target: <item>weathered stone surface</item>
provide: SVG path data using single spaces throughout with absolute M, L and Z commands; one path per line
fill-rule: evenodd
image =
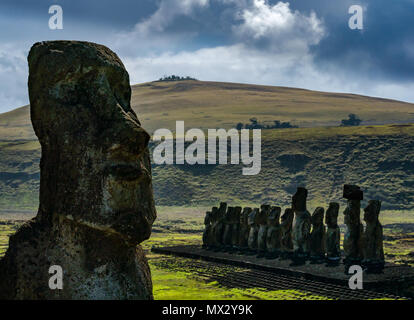
M 307 209 L 306 205 L 307 195 L 307 189 L 299 187 L 296 192 L 292 199 L 292 208 L 295 214 L 295 224 L 293 228 L 293 240 L 294 250 L 295 254 L 306 256 L 309 255 L 310 249 L 310 242 L 311 220 L 311 216 Z
M 363 226 L 360 220 L 360 195 L 357 191 L 358 195 L 354 198 L 357 198 L 348 200 L 347 207 L 344 212 L 344 221 L 347 227 L 344 237 L 343 245 L 345 258 L 344 262 L 347 265 L 359 264 L 361 261 L 363 256 L 362 247 L 362 242 Z M 345 192 L 346 185 L 344 188 L 344 196 L 346 192 Z M 356 186 L 355 190 L 359 190 Z
M 248 218 L 249 230 L 248 246 L 250 251 L 254 252 L 257 251 L 258 241 L 258 233 L 259 229 L 258 220 L 259 210 L 258 208 L 254 208 L 252 212 L 250 213 Z
M 325 220 L 327 226 L 326 241 L 326 250 L 328 262 L 330 260 L 335 261 L 339 260 L 341 255 L 340 246 L 340 229 L 337 222 L 339 210 L 339 203 L 331 202 L 327 210 Z
M 258 215 L 257 218 L 257 224 L 259 225 L 258 238 L 258 251 L 260 256 L 261 256 L 265 253 L 266 249 L 267 228 L 267 222 L 270 211 L 270 205 L 262 205 Z
M 231 236 L 232 238 L 231 243 L 233 248 L 236 249 L 240 246 L 238 246 L 239 242 L 240 226 L 240 220 L 242 208 L 238 206 L 234 208 L 234 210 L 231 222 L 232 231 L 231 232 Z
M 222 247 L 223 243 L 223 236 L 225 225 L 225 217 L 227 209 L 227 203 L 221 202 L 219 208 L 217 212 L 217 218 L 214 224 L 213 225 L 213 232 L 215 240 L 215 242 L 214 247 L 218 248 Z
M 238 245 L 241 250 L 244 250 L 248 248 L 249 229 L 248 218 L 250 214 L 252 211 L 252 209 L 248 207 L 245 207 L 242 212 L 240 216 L 240 220 L 239 241 L 239 245 Z
M 294 218 L 294 213 L 293 209 L 289 208 L 286 208 L 284 213 L 281 218 L 281 251 L 285 253 L 291 253 L 293 250 L 292 227 L 292 226 Z
M 235 208 L 233 207 L 228 207 L 225 215 L 224 224 L 224 228 L 223 239 L 222 241 L 225 248 L 230 248 L 232 245 L 232 222 L 234 214 Z
M 281 242 L 282 232 L 281 228 L 280 223 L 281 208 L 276 206 L 272 206 L 267 220 L 267 224 L 268 228 L 267 227 L 266 245 L 268 254 L 267 256 L 271 258 L 277 257 L 281 249 Z
M 379 215 L 381 208 L 381 201 L 375 200 L 370 200 L 367 206 L 364 210 L 364 221 L 366 222 L 366 226 L 364 234 L 363 245 L 363 252 L 364 256 L 363 261 L 363 265 L 369 270 L 367 271 L 379 272 L 383 269 L 385 261 L 384 261 L 383 238 L 383 229 L 381 224 L 379 221 Z
M 152 224 L 156 217 L 153 197 L 150 160 L 147 146 L 150 137 L 142 127 L 130 105 L 131 91 L 128 74 L 117 55 L 104 46 L 91 43 L 70 41 L 36 42 L 29 54 L 29 91 L 32 124 L 42 147 L 40 194 L 40 204 L 37 216 L 22 226 L 10 240 L 9 248 L 0 264 L 0 299 L 152 299 L 152 286 L 150 272 L 144 253 L 138 244 L 150 237 Z M 50 275 L 48 271 L 51 265 L 60 265 L 64 273 L 62 290 L 50 290 L 48 284 Z
M 208 240 L 209 242 L 209 235 L 211 234 L 212 224 L 212 212 L 208 211 L 205 216 L 204 221 L 204 229 L 202 237 L 202 242 L 203 242 L 202 246 L 206 249 L 209 245 Z
M 325 243 L 326 229 L 323 222 L 324 218 L 324 208 L 318 206 L 315 210 L 311 217 L 312 225 L 312 230 L 310 236 L 310 253 L 311 259 L 323 261 L 321 260 L 325 258 Z

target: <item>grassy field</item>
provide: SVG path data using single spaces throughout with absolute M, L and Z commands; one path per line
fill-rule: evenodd
M 242 165 L 153 165 L 153 181 L 155 197 L 157 205 L 198 207 L 211 205 L 224 200 L 235 204 L 256 206 L 265 202 L 285 206 L 289 204 L 291 195 L 295 192 L 297 186 L 306 186 L 309 191 L 309 203 L 311 207 L 324 206 L 331 201 L 340 201 L 342 205 L 342 185 L 347 184 L 358 184 L 364 189 L 366 200 L 373 199 L 383 200 L 383 209 L 392 210 L 414 210 L 414 125 L 397 125 L 363 126 L 354 128 L 336 127 L 318 127 L 312 128 L 263 130 L 262 135 L 262 155 L 261 172 L 255 176 L 242 176 Z M 38 201 L 40 148 L 37 141 L 2 141 L 0 145 L 0 210 L 16 209 L 21 210 L 37 210 Z M 151 142 L 150 149 L 154 148 L 155 144 Z
M 189 208 L 185 207 L 165 207 L 161 206 L 157 208 L 158 216 L 150 239 L 142 243 L 148 258 L 152 274 L 155 299 L 192 299 L 196 300 L 223 299 L 256 299 L 323 300 L 328 299 L 322 296 L 314 295 L 298 290 L 290 290 L 268 291 L 259 287 L 246 289 L 234 288 L 229 288 L 218 283 L 201 277 L 195 270 L 189 267 L 190 259 L 177 258 L 156 254 L 150 251 L 153 245 L 159 247 L 177 245 L 188 245 L 192 244 L 201 245 L 201 240 L 204 214 L 208 207 Z M 414 267 L 414 212 L 386 211 L 381 213 L 381 221 L 384 226 L 384 233 L 385 237 L 384 246 L 387 261 L 399 264 L 407 264 Z M 22 221 L 12 220 L 23 216 L 16 212 L 7 216 L 0 216 L 0 258 L 4 255 L 8 245 L 8 237 L 15 232 Z M 339 223 L 343 223 L 342 213 L 339 218 Z M 232 267 L 231 271 L 235 272 L 237 268 Z M 218 272 L 228 272 L 224 269 Z M 340 229 L 344 229 L 343 224 Z

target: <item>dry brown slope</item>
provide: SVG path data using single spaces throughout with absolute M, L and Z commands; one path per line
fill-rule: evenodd
M 250 118 L 255 117 L 262 121 L 271 121 L 276 120 L 289 121 L 302 127 L 327 126 L 338 125 L 341 119 L 346 118 L 349 113 L 356 113 L 369 124 L 399 123 L 414 122 L 414 104 L 391 100 L 349 94 L 320 92 L 294 88 L 231 83 L 196 81 L 183 81 L 179 82 L 153 82 L 136 85 L 132 87 L 132 106 L 138 114 L 143 125 L 150 133 L 159 128 L 175 129 L 175 121 L 184 120 L 187 128 L 195 127 L 202 128 L 228 128 L 233 127 L 239 122 L 248 123 Z M 30 123 L 28 105 L 0 115 L 0 140 L 30 139 L 35 138 Z

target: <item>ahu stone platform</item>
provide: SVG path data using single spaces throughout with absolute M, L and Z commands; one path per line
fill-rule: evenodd
M 186 245 L 188 246 L 153 247 L 152 252 L 208 261 L 222 263 L 242 267 L 263 270 L 298 277 L 305 279 L 338 285 L 348 286 L 349 279 L 352 275 L 345 274 L 343 264 L 334 267 L 323 264 L 312 264 L 309 262 L 303 265 L 293 267 L 290 259 L 283 260 L 279 259 L 270 260 L 253 256 L 224 252 L 220 251 L 218 252 L 207 250 L 195 245 Z M 386 263 L 382 274 L 363 274 L 363 289 L 377 291 L 410 298 L 414 298 L 414 268 L 407 266 L 401 266 L 389 263 Z

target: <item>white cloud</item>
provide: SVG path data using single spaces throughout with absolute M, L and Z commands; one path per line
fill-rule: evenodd
M 250 39 L 254 41 L 267 41 L 268 47 L 293 51 L 298 49 L 305 50 L 311 45 L 318 44 L 325 34 L 323 22 L 313 12 L 308 16 L 296 11 L 291 10 L 288 2 L 279 2 L 273 6 L 266 0 L 253 0 L 252 5 L 242 10 L 238 13 L 241 20 L 243 21 L 241 25 L 234 28 L 235 33 L 239 35 L 240 39 L 246 40 Z
M 157 11 L 151 16 L 147 19 L 139 23 L 135 27 L 135 31 L 142 33 L 147 34 L 151 32 L 162 32 L 177 16 L 182 15 L 191 15 L 195 9 L 205 7 L 209 5 L 209 0 L 163 0 L 160 5 Z

